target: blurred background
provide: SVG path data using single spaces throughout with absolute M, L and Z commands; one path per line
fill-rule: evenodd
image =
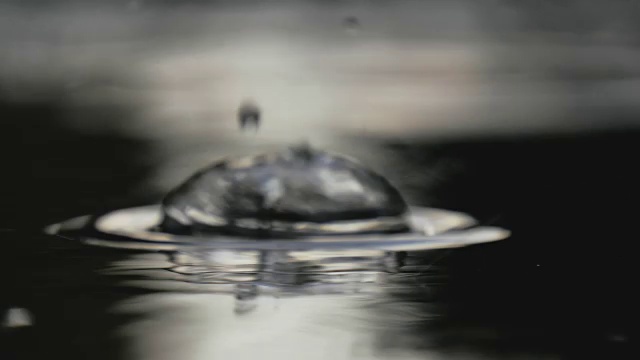
M 637 332 L 630 317 L 635 306 L 632 250 L 638 177 L 635 167 L 640 124 L 640 6 L 632 1 L 384 0 L 339 1 L 169 0 L 43 0 L 21 1 L 1 0 L 0 5 L 0 129 L 2 165 L 0 228 L 5 246 L 2 277 L 8 285 L 1 306 L 23 303 L 55 319 L 56 307 L 43 301 L 55 296 L 64 304 L 68 288 L 52 284 L 41 274 L 53 275 L 86 292 L 74 266 L 97 266 L 86 255 L 63 259 L 51 255 L 59 248 L 35 234 L 45 225 L 78 215 L 155 202 L 191 173 L 223 156 L 257 151 L 306 140 L 317 146 L 355 156 L 388 177 L 413 204 L 469 212 L 486 225 L 500 225 L 515 232 L 509 241 L 457 251 L 447 257 L 451 278 L 447 291 L 448 326 L 438 329 L 441 349 L 468 349 L 467 358 L 494 357 L 506 350 L 518 353 L 507 358 L 543 353 L 562 358 L 625 358 Z M 239 132 L 237 110 L 246 99 L 257 103 L 264 121 L 256 135 Z M 78 336 L 78 327 L 58 323 L 35 330 L 39 341 L 47 344 Z M 103 316 L 100 327 L 115 321 L 110 315 L 96 315 L 104 304 L 98 302 L 76 315 L 61 312 L 62 319 Z M 11 356 L 31 359 L 23 348 L 12 348 Z

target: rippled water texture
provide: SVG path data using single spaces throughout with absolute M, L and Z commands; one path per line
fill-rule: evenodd
M 628 354 L 638 332 L 631 315 L 637 306 L 634 243 L 636 190 L 640 181 L 635 170 L 638 136 L 639 8 L 629 1 L 575 1 L 522 3 L 495 0 L 415 1 L 196 1 L 30 1 L 0 2 L 0 161 L 0 246 L 0 359 L 190 360 L 203 359 L 636 359 Z M 390 179 L 413 205 L 461 211 L 477 218 L 481 226 L 499 226 L 514 231 L 510 240 L 460 249 L 404 252 L 336 251 L 273 254 L 215 249 L 120 249 L 100 247 L 42 233 L 44 226 L 75 217 L 157 203 L 164 193 L 195 171 L 223 156 L 267 150 L 301 140 L 358 158 Z M 249 100 L 260 109 L 260 130 L 240 132 L 239 109 Z M 256 274 L 267 274 L 266 281 L 255 283 Z

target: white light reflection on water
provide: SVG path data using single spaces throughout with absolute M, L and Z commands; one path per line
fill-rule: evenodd
M 126 281 L 122 285 L 155 289 L 154 293 L 133 297 L 121 302 L 111 309 L 114 313 L 134 315 L 135 320 L 120 328 L 119 334 L 127 340 L 129 358 L 138 360 L 201 359 L 342 359 L 363 360 L 392 359 L 480 359 L 501 358 L 464 348 L 452 352 L 439 350 L 433 343 L 437 336 L 419 329 L 440 315 L 437 303 L 425 304 L 425 294 L 437 288 L 446 278 L 446 271 L 435 263 L 411 256 L 391 266 L 381 264 L 380 254 L 366 253 L 351 254 L 308 252 L 272 259 L 271 273 L 282 275 L 257 287 L 249 284 L 258 273 L 257 257 L 251 254 L 236 254 L 229 252 L 209 253 L 141 254 L 113 264 L 109 275 L 136 275 L 144 280 Z M 208 278 L 199 275 L 245 273 L 245 278 L 218 277 Z M 556 357 L 537 354 L 518 358 L 552 359 Z M 177 266 L 182 268 L 181 276 L 165 275 L 174 272 Z M 422 299 L 415 302 L 401 295 L 411 294 Z M 321 274 L 325 277 L 312 277 L 310 273 Z
M 208 294 L 192 295 L 171 294 L 134 299 L 131 303 L 122 305 L 122 311 L 146 314 L 149 318 L 127 328 L 124 333 L 137 339 L 133 352 L 136 359 L 211 359 L 232 357 L 238 359 L 345 359 L 423 358 L 424 353 L 410 357 L 396 355 L 390 356 L 375 355 L 376 333 L 366 324 L 371 310 L 362 310 L 362 304 L 367 298 L 352 296 L 312 296 L 281 299 L 261 296 L 255 309 L 249 313 L 238 315 L 234 312 L 234 299 L 229 296 Z
M 256 288 L 242 283 L 253 278 L 205 277 L 201 275 L 217 273 L 222 274 L 240 273 L 257 275 L 259 257 L 229 252 L 201 253 L 178 253 L 167 256 L 159 255 L 141 255 L 115 264 L 110 274 L 129 275 L 135 274 L 148 279 L 135 282 L 127 282 L 127 286 L 144 286 L 173 291 L 141 296 L 124 301 L 115 308 L 115 312 L 140 315 L 141 319 L 122 328 L 122 335 L 131 339 L 131 359 L 195 359 L 227 358 L 246 359 L 258 357 L 265 359 L 382 359 L 393 358 L 410 359 L 426 355 L 423 351 L 411 355 L 411 350 L 382 353 L 377 343 L 381 332 L 402 332 L 403 327 L 428 317 L 418 311 L 412 312 L 410 304 L 399 302 L 380 302 L 385 293 L 384 266 L 378 260 L 385 255 L 366 251 L 349 253 L 309 252 L 277 256 L 269 260 L 271 277 Z M 181 269 L 183 277 L 163 276 L 159 273 L 176 271 L 176 262 Z M 166 268 L 152 274 L 148 268 L 150 264 Z M 147 270 L 135 270 L 142 267 Z

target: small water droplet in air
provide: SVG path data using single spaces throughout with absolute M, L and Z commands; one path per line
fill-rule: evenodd
M 343 26 L 345 27 L 347 32 L 351 34 L 355 34 L 360 30 L 361 26 L 360 22 L 358 18 L 354 16 L 349 16 L 345 18 L 343 22 Z
M 241 105 L 238 111 L 238 119 L 239 125 L 241 130 L 247 130 L 252 127 L 256 133 L 260 125 L 261 119 L 261 112 L 259 108 L 254 101 L 250 100 L 245 100 Z

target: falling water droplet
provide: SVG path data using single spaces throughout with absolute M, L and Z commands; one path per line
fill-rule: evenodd
M 361 26 L 360 22 L 358 18 L 354 16 L 349 16 L 344 19 L 343 24 L 347 32 L 353 35 L 357 34 L 361 27 Z
M 250 100 L 245 100 L 241 105 L 238 111 L 238 119 L 240 128 L 244 131 L 250 129 L 248 128 L 253 128 L 256 133 L 260 125 L 261 119 L 261 112 L 258 106 L 254 102 Z

